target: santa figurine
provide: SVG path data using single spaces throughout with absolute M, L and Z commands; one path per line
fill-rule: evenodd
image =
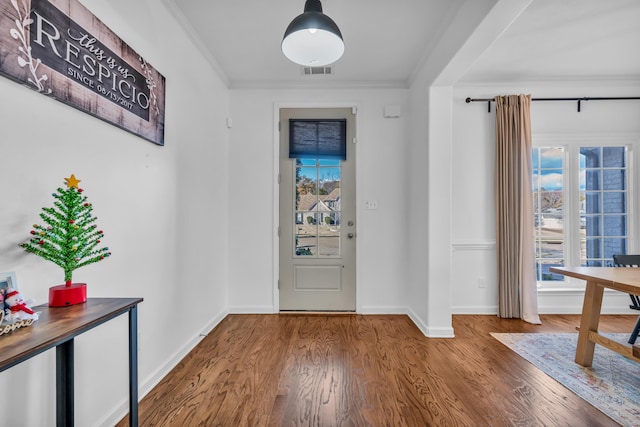
M 33 319 L 34 321 L 38 319 L 38 314 L 31 309 L 28 304 L 32 303 L 32 301 L 25 301 L 22 295 L 16 290 L 12 288 L 8 288 L 4 297 L 4 301 L 6 309 L 5 322 L 12 323 L 23 320 Z

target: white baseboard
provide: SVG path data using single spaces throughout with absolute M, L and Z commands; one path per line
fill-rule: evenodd
M 538 309 L 540 314 L 581 314 L 584 297 L 584 290 L 561 290 L 557 291 L 551 290 L 547 290 L 538 292 Z M 630 300 L 628 294 L 607 289 L 605 289 L 601 310 L 601 314 L 638 314 L 629 308 Z
M 273 314 L 277 312 L 273 306 L 234 306 L 229 308 L 229 314 Z
M 222 311 L 208 322 L 205 326 L 202 332 L 193 336 L 161 366 L 149 375 L 149 376 L 139 383 L 138 392 L 140 400 L 154 388 L 171 370 L 175 368 L 182 359 L 190 352 L 194 349 L 197 344 L 227 316 L 228 311 Z M 95 427 L 107 427 L 115 425 L 124 417 L 128 414 L 129 410 L 128 396 L 124 400 L 110 411 L 95 424 Z
M 452 314 L 457 315 L 497 315 L 498 311 L 498 306 L 453 306 L 452 309 Z
M 383 306 L 366 306 L 361 308 L 359 314 L 368 315 L 377 315 L 375 314 L 384 315 L 399 315 L 397 314 L 406 315 L 407 313 L 407 307 L 401 306 L 390 306 L 392 307 L 387 306 L 381 307 Z
M 454 338 L 454 332 L 452 327 L 433 327 L 427 326 L 425 322 L 408 307 L 394 306 L 388 307 L 374 306 L 362 307 L 360 314 L 367 315 L 374 315 L 378 314 L 381 315 L 400 314 L 407 315 L 418 328 L 426 337 L 433 338 Z
M 195 348 L 195 347 L 204 337 L 207 334 L 227 316 L 228 312 L 226 311 L 222 311 L 208 322 L 200 333 L 191 337 L 183 346 L 160 367 L 141 382 L 141 386 L 139 388 L 140 399 L 146 395 L 150 391 L 191 351 Z
M 566 290 L 540 291 L 538 295 L 538 310 L 540 314 L 581 314 L 584 295 L 584 290 Z M 629 309 L 630 300 L 627 294 L 614 291 L 605 290 L 605 293 L 600 314 L 637 314 L 639 312 Z M 498 306 L 454 306 L 452 309 L 453 314 L 466 315 L 464 314 L 491 315 L 497 315 L 498 311 Z
M 426 324 L 413 310 L 407 308 L 407 314 L 414 323 L 426 337 L 433 338 L 455 338 L 453 327 L 431 327 Z

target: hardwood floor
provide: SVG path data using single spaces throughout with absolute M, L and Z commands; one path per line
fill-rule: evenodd
M 490 332 L 575 332 L 580 316 L 564 315 L 542 316 L 543 325 L 531 325 L 519 320 L 504 320 L 494 316 L 458 315 L 453 318 L 456 339 L 426 339 L 408 317 L 400 315 L 334 315 L 275 314 L 271 315 L 229 315 L 166 377 L 139 403 L 140 426 L 432 426 L 609 426 L 617 424 L 593 407 L 490 336 Z M 601 316 L 600 330 L 606 332 L 631 331 L 637 316 Z M 126 417 L 117 426 L 128 426 Z

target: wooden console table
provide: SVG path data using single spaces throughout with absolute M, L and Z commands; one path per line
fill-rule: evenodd
M 599 333 L 598 328 L 604 289 L 607 288 L 626 293 L 640 294 L 640 269 L 624 267 L 551 267 L 549 271 L 567 276 L 585 280 L 586 285 L 575 359 L 575 362 L 583 366 L 588 367 L 592 365 L 593 357 L 596 343 L 621 354 L 630 359 L 640 362 L 640 346 L 618 342 Z
M 137 305 L 142 302 L 143 298 L 88 298 L 86 303 L 65 307 L 51 307 L 44 305 L 32 308 L 40 313 L 39 319 L 31 326 L 19 329 L 6 335 L 0 336 L 0 373 L 34 356 L 52 348 L 56 347 L 56 415 L 57 427 L 74 426 L 74 337 L 125 313 L 129 312 L 129 425 L 133 427 L 138 426 L 138 414 Z

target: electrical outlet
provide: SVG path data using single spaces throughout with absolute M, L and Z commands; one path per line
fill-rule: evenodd
M 377 200 L 368 200 L 370 201 L 365 201 L 365 209 L 370 210 L 375 210 L 378 208 L 378 204 Z

